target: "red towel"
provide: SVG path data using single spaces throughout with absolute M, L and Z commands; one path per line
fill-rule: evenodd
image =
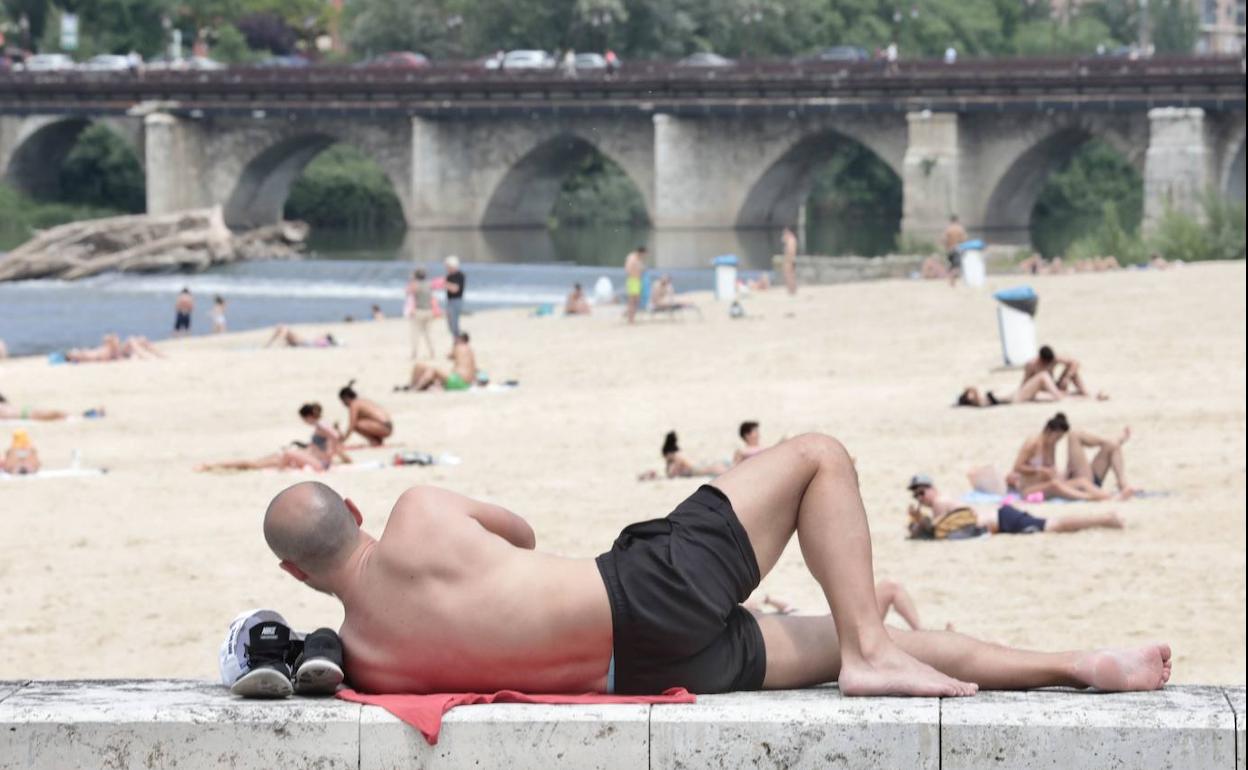
M 337 697 L 348 701 L 382 707 L 422 733 L 430 745 L 436 745 L 444 713 L 456 706 L 476 704 L 502 703 L 549 704 L 684 704 L 695 703 L 695 696 L 683 688 L 671 688 L 661 695 L 635 696 L 590 693 L 578 695 L 543 694 L 529 694 L 508 690 L 499 691 L 491 694 L 467 693 L 407 694 L 365 694 L 343 688 L 336 693 Z

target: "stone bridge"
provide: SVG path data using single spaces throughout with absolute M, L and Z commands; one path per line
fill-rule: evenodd
M 269 222 L 279 218 L 290 186 L 313 156 L 336 141 L 354 145 L 374 158 L 390 179 L 411 228 L 543 227 L 565 176 L 589 155 L 599 153 L 617 164 L 636 186 L 657 229 L 775 227 L 796 221 L 819 161 L 844 142 L 865 146 L 898 175 L 903 191 L 903 231 L 930 240 L 956 212 L 971 232 L 1004 242 L 1025 238 L 1032 208 L 1046 178 L 1092 137 L 1105 139 L 1142 172 L 1148 224 L 1170 207 L 1196 212 L 1206 189 L 1243 199 L 1245 182 L 1244 74 L 1240 60 L 1172 59 L 1131 62 L 1119 60 L 1018 60 L 961 64 L 910 63 L 890 72 L 875 65 L 761 65 L 699 71 L 650 64 L 613 78 L 495 75 L 452 68 L 398 74 L 327 68 L 300 72 L 153 73 L 143 76 L 13 75 L 0 79 L 0 171 L 9 183 L 37 195 L 56 196 L 57 170 L 83 128 L 100 121 L 131 142 L 146 171 L 148 211 L 159 212 L 220 203 L 232 227 Z

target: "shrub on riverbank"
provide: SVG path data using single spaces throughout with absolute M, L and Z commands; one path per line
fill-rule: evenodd
M 1174 210 L 1165 213 L 1154 231 L 1147 237 L 1129 233 L 1119 224 L 1116 208 L 1111 201 L 1105 204 L 1102 225 L 1095 233 L 1082 237 L 1071 245 L 1067 255 L 1074 260 L 1113 255 L 1123 264 L 1142 263 L 1153 253 L 1168 259 L 1188 262 L 1245 259 L 1245 207 L 1243 202 L 1230 201 L 1211 191 L 1204 198 L 1202 216 L 1198 217 Z
M 315 157 L 292 186 L 285 207 L 285 218 L 306 221 L 315 228 L 361 231 L 384 231 L 404 228 L 405 222 L 401 205 L 388 179 L 377 163 L 357 148 L 344 144 L 335 144 Z
M 127 212 L 99 206 L 54 202 L 41 202 L 33 200 L 10 187 L 0 184 L 0 250 L 7 250 L 16 247 L 34 235 L 35 231 L 74 221 L 117 215 Z

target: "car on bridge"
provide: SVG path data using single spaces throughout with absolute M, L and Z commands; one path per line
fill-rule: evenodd
M 858 46 L 838 45 L 822 49 L 811 56 L 810 61 L 837 61 L 850 62 L 871 61 L 871 56 L 867 50 Z
M 554 57 L 546 51 L 536 50 L 515 50 L 505 53 L 500 66 L 504 70 L 546 70 L 553 69 L 556 64 Z
M 424 54 L 408 51 L 392 51 L 374 56 L 352 65 L 357 68 L 370 69 L 422 69 L 430 66 L 430 60 Z
M 131 67 L 131 58 L 125 55 L 113 54 L 99 54 L 78 65 L 78 69 L 89 72 L 116 72 L 129 71 Z
M 39 72 L 65 71 L 74 69 L 75 65 L 73 60 L 67 54 L 54 53 L 50 54 L 37 54 L 28 58 L 23 62 L 14 66 L 16 71 Z
M 677 66 L 684 67 L 728 67 L 735 66 L 736 61 L 712 52 L 698 52 L 685 57 L 677 62 Z
M 605 70 L 607 67 L 607 61 L 603 55 L 596 53 L 577 53 L 575 56 L 575 66 L 577 70 Z

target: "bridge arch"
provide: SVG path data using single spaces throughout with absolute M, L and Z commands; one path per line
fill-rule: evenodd
M 608 149 L 572 131 L 562 131 L 554 136 L 539 141 L 509 167 L 490 193 L 480 221 L 480 227 L 522 227 L 545 226 L 557 198 L 567 177 L 594 155 L 600 155 L 620 170 L 629 180 L 643 202 L 648 220 L 653 216 L 643 183 L 630 172 L 627 164 Z
M 984 169 L 985 187 L 989 192 L 981 221 L 988 236 L 995 232 L 1008 239 L 1028 231 L 1032 214 L 1039 196 L 1050 175 L 1066 166 L 1083 145 L 1095 138 L 1103 139 L 1142 175 L 1147 141 L 1139 141 L 1115 129 L 1075 122 L 1049 127 L 1031 141 L 1018 142 L 1008 156 L 996 158 L 992 168 Z
M 65 161 L 85 130 L 95 124 L 102 124 L 125 142 L 140 165 L 145 163 L 141 126 L 138 122 L 124 119 L 92 118 L 81 116 L 42 116 L 23 119 L 8 152 L 0 145 L 0 173 L 5 182 L 22 192 L 38 199 L 53 200 L 61 197 L 60 172 Z
M 799 210 L 810 196 L 814 182 L 814 173 L 825 159 L 829 158 L 848 143 L 863 147 L 888 167 L 901 187 L 901 158 L 899 153 L 889 152 L 890 146 L 882 144 L 868 135 L 835 128 L 824 128 L 802 136 L 791 143 L 762 166 L 762 170 L 751 184 L 737 212 L 735 224 L 739 227 L 769 227 L 791 225 L 797 221 Z

